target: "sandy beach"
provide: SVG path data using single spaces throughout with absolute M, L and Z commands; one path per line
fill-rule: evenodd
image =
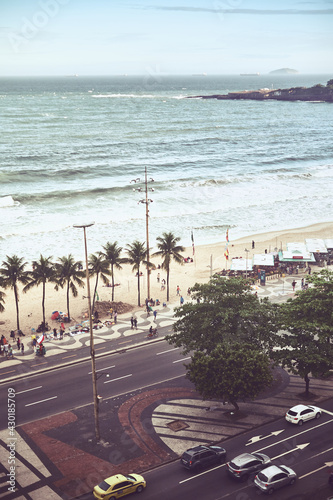
M 225 240 L 217 244 L 196 246 L 194 257 L 192 247 L 186 248 L 183 257 L 193 257 L 193 262 L 180 265 L 172 262 L 170 276 L 170 303 L 176 303 L 180 301 L 176 291 L 179 284 L 181 294 L 186 301 L 188 288 L 193 286 L 196 282 L 201 283 L 207 282 L 212 274 L 230 267 L 231 259 L 235 257 L 246 257 L 245 249 L 249 250 L 248 259 L 252 258 L 253 254 L 268 252 L 281 249 L 285 250 L 288 242 L 299 242 L 303 243 L 306 238 L 333 238 L 333 222 L 327 222 L 284 231 L 273 231 L 241 238 L 233 241 L 231 228 L 229 232 L 229 262 L 224 258 Z M 24 334 L 30 336 L 31 328 L 36 328 L 42 320 L 42 286 L 25 293 L 20 292 L 19 308 L 20 312 L 20 327 Z M 120 283 L 115 289 L 115 301 L 133 305 L 134 310 L 138 309 L 137 302 L 137 278 L 129 265 L 124 265 L 122 270 L 115 272 L 115 283 Z M 45 304 L 46 310 L 46 318 L 51 328 L 55 327 L 59 328 L 59 323 L 51 320 L 51 315 L 54 310 L 66 312 L 66 290 L 55 291 L 53 285 L 47 283 Z M 10 330 L 16 329 L 16 310 L 13 290 L 7 288 L 5 300 L 5 310 L 0 315 L 0 331 L 9 339 Z M 76 298 L 70 295 L 70 310 L 71 316 L 75 322 L 80 322 L 87 310 L 86 288 L 81 288 Z M 166 289 L 161 292 L 161 283 L 156 280 L 159 272 L 161 280 L 166 278 L 165 271 L 157 269 L 151 272 L 150 288 L 152 298 L 159 299 L 161 303 L 166 300 Z M 104 286 L 100 281 L 98 289 L 99 301 L 111 301 L 112 289 Z M 141 280 L 141 304 L 145 301 L 147 290 L 147 283 L 146 270 L 142 268 L 143 276 Z M 152 262 L 156 265 L 161 264 L 161 260 L 153 257 Z M 91 291 L 95 287 L 95 279 L 91 279 Z M 256 243 L 252 250 L 252 241 Z

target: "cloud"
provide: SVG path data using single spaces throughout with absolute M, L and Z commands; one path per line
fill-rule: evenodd
M 273 9 L 244 9 L 224 8 L 220 8 L 217 6 L 214 8 L 197 7 L 175 6 L 147 6 L 146 9 L 156 10 L 189 12 L 200 13 L 200 12 L 215 13 L 229 14 L 238 15 L 242 14 L 257 15 L 333 15 L 333 9 L 310 9 L 306 10 L 302 9 L 279 9 L 281 10 Z

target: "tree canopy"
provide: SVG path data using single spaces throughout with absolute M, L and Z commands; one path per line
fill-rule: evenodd
M 277 330 L 277 322 L 278 306 L 266 300 L 260 300 L 253 294 L 250 286 L 244 279 L 238 278 L 227 279 L 215 274 L 207 284 L 196 284 L 192 289 L 192 303 L 185 304 L 176 310 L 174 317 L 178 318 L 173 327 L 175 333 L 167 336 L 168 342 L 182 348 L 185 354 L 191 351 L 200 351 L 211 352 L 219 343 L 240 341 L 250 343 L 269 352 L 275 344 L 275 338 Z
M 219 399 L 232 404 L 237 411 L 239 408 L 237 402 L 248 398 L 253 399 L 266 387 L 272 383 L 272 375 L 268 356 L 252 345 L 250 344 L 236 342 L 232 344 L 219 344 L 209 353 L 195 352 L 190 363 L 186 365 L 187 371 L 187 378 L 194 383 L 197 391 L 206 399 Z
M 294 298 L 281 305 L 280 317 L 281 327 L 284 331 L 279 338 L 279 349 L 273 353 L 274 358 L 281 363 L 283 367 L 288 367 L 293 373 L 301 376 L 305 381 L 305 391 L 309 393 L 310 375 L 322 375 L 333 367 L 333 279 L 333 271 L 324 270 L 307 278 L 310 288 L 297 292 Z

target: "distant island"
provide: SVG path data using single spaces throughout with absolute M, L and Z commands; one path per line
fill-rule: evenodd
M 326 86 L 319 84 L 309 88 L 305 87 L 296 87 L 285 89 L 279 89 L 275 90 L 266 88 L 257 90 L 248 90 L 236 92 L 230 92 L 225 95 L 218 95 L 220 94 L 210 95 L 188 96 L 187 98 L 217 99 L 220 100 L 269 100 L 292 101 L 324 102 L 333 102 L 333 79 L 328 81 Z
M 268 73 L 270 74 L 274 74 L 279 75 L 279 74 L 283 75 L 288 74 L 298 74 L 299 72 L 297 70 L 288 68 L 283 68 L 275 70 L 274 70 Z

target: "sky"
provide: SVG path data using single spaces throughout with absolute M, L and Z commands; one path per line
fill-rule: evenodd
M 140 75 L 213 74 L 266 73 L 281 68 L 295 69 L 303 74 L 327 74 L 333 72 L 333 0 L 297 1 L 293 0 L 83 0 L 0 0 L 0 76 L 39 75 Z

